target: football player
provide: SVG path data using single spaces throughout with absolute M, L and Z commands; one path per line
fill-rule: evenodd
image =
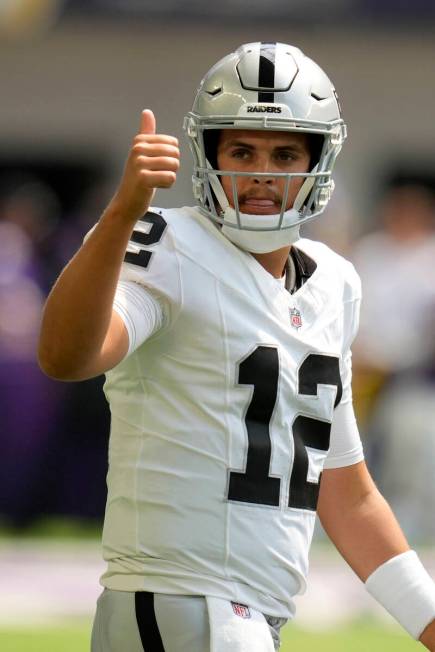
M 103 215 L 58 280 L 47 301 L 40 340 L 40 363 L 51 377 L 75 381 L 105 373 L 112 420 L 109 450 L 108 495 L 103 537 L 104 556 L 107 562 L 92 635 L 92 651 L 269 652 L 279 648 L 279 628 L 294 615 L 294 596 L 305 590 L 309 550 L 317 510 L 326 532 L 371 593 L 427 648 L 435 651 L 435 587 L 367 472 L 352 406 L 350 348 L 357 329 L 360 297 L 360 282 L 351 264 L 320 243 L 300 238 L 300 225 L 322 213 L 333 191 L 332 168 L 347 133 L 335 90 L 323 70 L 296 48 L 278 42 L 246 44 L 217 63 L 204 77 L 184 125 L 194 158 L 193 185 L 197 206 L 166 210 L 150 207 L 155 189 L 173 186 L 180 163 L 177 139 L 157 133 L 153 112 L 143 111 L 139 135 L 134 138 L 120 185 Z

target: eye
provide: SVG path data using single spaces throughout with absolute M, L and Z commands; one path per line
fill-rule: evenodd
M 292 161 L 296 158 L 294 153 L 289 151 L 280 151 L 276 156 L 277 160 L 278 160 L 282 162 L 287 162 Z
M 231 154 L 230 154 L 232 158 L 240 159 L 244 159 L 248 158 L 250 154 L 250 150 L 249 150 L 245 148 L 237 148 L 233 150 L 232 149 Z

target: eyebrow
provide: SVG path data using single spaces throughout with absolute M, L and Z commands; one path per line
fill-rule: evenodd
M 244 141 L 235 139 L 236 140 L 231 140 L 227 141 L 224 145 L 225 148 L 238 147 L 243 147 L 247 149 L 253 150 L 257 147 Z M 305 148 L 297 143 L 291 143 L 286 145 L 281 145 L 274 147 L 274 151 L 291 151 L 302 152 Z

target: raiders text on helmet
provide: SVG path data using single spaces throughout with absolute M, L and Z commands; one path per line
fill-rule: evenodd
M 254 105 L 251 106 L 247 105 L 247 112 L 250 113 L 281 113 L 282 111 L 281 107 L 277 106 Z

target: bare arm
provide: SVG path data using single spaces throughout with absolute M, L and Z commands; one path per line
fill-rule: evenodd
M 43 314 L 38 353 L 40 366 L 49 376 L 62 380 L 83 380 L 103 373 L 121 361 L 128 349 L 128 336 L 121 317 L 111 309 L 126 247 L 136 221 L 147 212 L 156 187 L 169 187 L 174 183 L 179 164 L 179 153 L 177 140 L 170 136 L 155 134 L 155 120 L 151 111 L 143 111 L 140 133 L 134 139 L 119 188 L 91 235 L 64 269 L 48 297 Z
M 425 629 L 421 635 L 419 639 L 421 643 L 423 643 L 427 649 L 431 651 L 435 651 L 435 621 L 432 621 Z
M 323 472 L 318 507 L 318 514 L 325 530 L 339 551 L 359 577 L 364 581 L 380 565 L 392 557 L 410 549 L 406 539 L 389 506 L 376 487 L 363 461 L 355 465 L 334 469 L 328 469 Z
M 409 550 L 409 545 L 391 509 L 376 487 L 363 461 L 352 466 L 325 470 L 322 475 L 318 509 L 319 517 L 326 532 L 339 551 L 363 582 L 382 564 L 393 557 Z M 419 640 L 430 650 L 435 651 L 435 621 L 424 630 Z

